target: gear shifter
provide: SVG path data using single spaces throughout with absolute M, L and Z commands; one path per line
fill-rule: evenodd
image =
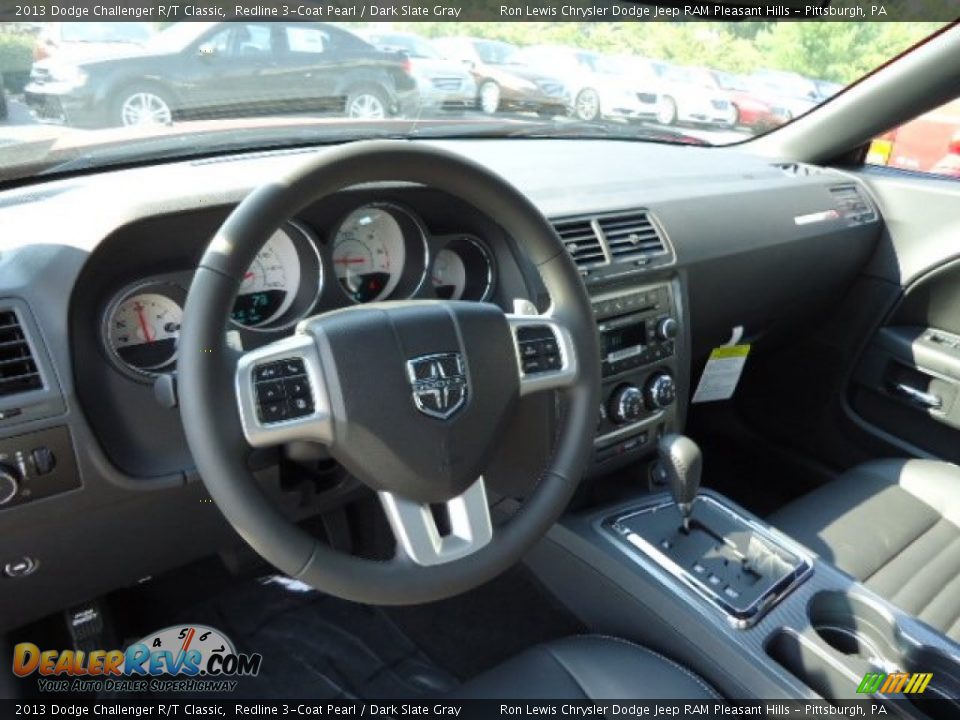
M 690 517 L 700 484 L 702 465 L 701 451 L 694 441 L 685 436 L 677 434 L 668 434 L 661 438 L 658 445 L 659 461 L 664 472 L 671 493 L 681 514 L 684 530 L 690 530 Z

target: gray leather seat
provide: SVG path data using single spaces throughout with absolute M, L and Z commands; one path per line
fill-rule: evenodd
M 534 647 L 499 665 L 460 687 L 455 694 L 457 698 L 468 699 L 490 698 L 515 700 L 550 699 L 576 700 L 593 699 L 637 700 L 654 699 L 719 699 L 719 695 L 703 680 L 688 669 L 657 653 L 622 639 L 595 635 L 571 637 Z
M 856 578 L 892 603 L 960 642 L 960 467 L 947 463 L 923 460 L 882 460 L 857 466 L 839 478 L 792 503 L 768 518 L 769 522 Z

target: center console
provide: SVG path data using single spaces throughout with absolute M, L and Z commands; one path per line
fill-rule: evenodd
M 676 427 L 677 379 L 680 353 L 682 321 L 679 294 L 672 283 L 664 282 L 594 295 L 592 301 L 600 341 L 603 383 L 594 446 L 594 471 L 603 471 L 650 451 L 658 438 Z
M 699 491 L 700 454 L 690 439 L 668 434 L 658 441 L 659 464 L 671 492 L 651 494 L 565 518 L 526 560 L 543 582 L 594 631 L 630 638 L 686 664 L 709 680 L 725 697 L 743 699 L 824 700 L 834 703 L 868 699 L 888 716 L 937 720 L 960 717 L 960 645 L 872 592 L 869 588 L 719 494 Z

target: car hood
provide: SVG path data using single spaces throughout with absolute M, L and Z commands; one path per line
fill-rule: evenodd
M 409 58 L 410 65 L 415 72 L 424 75 L 432 77 L 437 76 L 467 78 L 471 76 L 462 64 L 449 60 L 437 58 Z
M 500 75 L 517 77 L 532 82 L 536 83 L 540 81 L 551 82 L 562 82 L 559 78 L 542 72 L 535 68 L 523 65 L 485 65 L 484 68 L 493 76 Z

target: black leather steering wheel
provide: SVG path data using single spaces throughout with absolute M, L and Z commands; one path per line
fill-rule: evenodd
M 354 143 L 324 152 L 287 177 L 264 184 L 247 196 L 226 220 L 206 249 L 189 290 L 180 337 L 178 369 L 182 418 L 192 455 L 209 493 L 227 519 L 255 551 L 285 573 L 327 593 L 369 604 L 414 604 L 448 597 L 487 581 L 514 564 L 558 519 L 580 479 L 591 451 L 600 387 L 599 352 L 589 299 L 575 267 L 548 221 L 527 198 L 494 173 L 451 152 L 402 140 Z M 553 303 L 544 315 L 512 315 L 491 304 L 444 301 L 373 302 L 303 320 L 294 335 L 236 357 L 224 342 L 228 318 L 244 272 L 275 229 L 317 199 L 360 183 L 405 181 L 438 188 L 466 201 L 495 220 L 521 244 L 541 274 Z M 281 514 L 263 494 L 246 463 L 251 447 L 275 445 L 304 439 L 325 444 L 333 458 L 377 493 L 398 543 L 394 558 L 386 561 L 363 559 L 331 549 Z M 562 411 L 552 457 L 529 497 L 506 523 L 492 525 L 482 475 L 522 394 L 553 390 L 562 394 Z M 302 394 L 285 419 L 266 417 L 258 400 L 259 381 L 280 375 L 297 376 Z M 538 371 L 522 372 L 521 353 L 539 351 L 556 357 Z M 436 506 L 445 506 L 449 528 L 441 532 L 435 518 Z

